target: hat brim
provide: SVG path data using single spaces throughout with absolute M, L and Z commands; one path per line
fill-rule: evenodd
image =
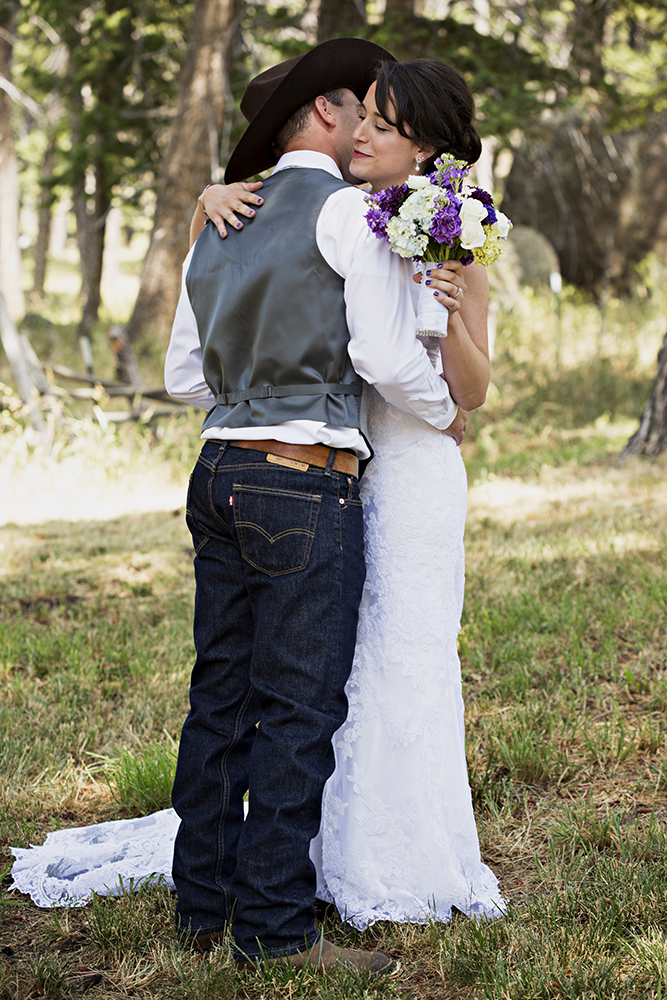
M 247 128 L 231 155 L 225 174 L 225 183 L 244 180 L 267 169 L 277 163 L 272 144 L 278 131 L 300 107 L 327 91 L 342 88 L 351 89 L 361 101 L 374 80 L 378 63 L 384 60 L 395 61 L 394 57 L 382 47 L 366 40 L 354 38 L 338 38 L 318 45 L 303 56 L 292 68 L 261 107 Z

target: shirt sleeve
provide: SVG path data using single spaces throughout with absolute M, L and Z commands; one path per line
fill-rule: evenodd
M 196 320 L 189 297 L 185 281 L 192 255 L 192 247 L 183 263 L 181 291 L 172 328 L 170 341 L 165 360 L 165 387 L 170 396 L 210 411 L 215 404 L 215 399 L 203 376 L 201 345 Z
M 366 206 L 363 193 L 354 187 L 337 191 L 327 199 L 318 219 L 317 230 L 318 247 L 328 264 L 344 278 L 347 322 L 350 333 L 349 354 L 356 372 L 376 388 L 387 401 L 403 411 L 417 415 L 440 430 L 448 429 L 458 410 L 446 382 L 438 376 L 424 347 L 415 334 L 415 317 L 411 291 L 413 269 L 411 263 L 393 252 L 369 230 L 365 218 Z

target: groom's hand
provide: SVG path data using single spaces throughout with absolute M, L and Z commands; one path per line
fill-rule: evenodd
M 453 422 L 444 432 L 453 437 L 456 443 L 459 448 L 464 438 L 467 422 L 468 412 L 459 406 Z

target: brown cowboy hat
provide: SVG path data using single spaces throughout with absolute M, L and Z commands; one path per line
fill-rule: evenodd
M 259 75 L 248 84 L 240 106 L 242 112 L 250 124 L 234 149 L 225 172 L 225 182 L 230 183 L 248 178 L 277 163 L 272 142 L 279 130 L 298 109 L 319 95 L 334 89 L 345 88 L 352 90 L 361 102 L 372 82 L 376 66 L 382 60 L 396 61 L 390 53 L 372 42 L 355 38 L 336 38 L 320 44 L 304 55 L 282 62 Z

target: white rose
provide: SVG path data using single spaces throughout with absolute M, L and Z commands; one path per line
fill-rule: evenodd
M 496 210 L 497 223 L 496 221 L 498 235 L 503 238 L 506 238 L 512 226 L 511 221 L 502 213 Z
M 484 245 L 485 237 L 484 229 L 481 223 L 487 216 L 486 206 L 478 200 L 473 198 L 467 198 L 463 200 L 460 215 L 462 225 L 460 239 L 461 246 L 465 249 L 471 249 L 478 248 Z
M 462 202 L 460 216 L 462 224 L 470 222 L 480 222 L 487 217 L 487 209 L 485 205 L 477 199 L 473 198 L 465 198 Z
M 412 189 L 414 189 L 432 186 L 428 177 L 420 175 L 409 175 L 406 184 Z
M 460 243 L 463 248 L 470 250 L 484 246 L 485 241 L 485 236 L 484 229 L 480 223 L 471 222 L 461 226 Z

